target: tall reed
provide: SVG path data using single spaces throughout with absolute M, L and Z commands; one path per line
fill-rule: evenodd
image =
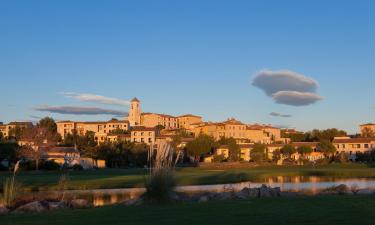
M 18 172 L 19 168 L 20 161 L 18 161 L 15 166 L 13 172 L 12 177 L 6 178 L 6 179 L 3 185 L 3 190 L 2 203 L 7 207 L 12 207 L 16 198 L 17 198 L 18 193 L 19 189 L 19 185 L 16 181 L 16 173 Z
M 145 196 L 147 201 L 155 203 L 167 202 L 171 200 L 171 197 L 174 192 L 175 185 L 174 170 L 178 157 L 174 161 L 174 151 L 169 142 L 166 141 L 162 141 L 158 143 L 156 151 L 152 149 L 149 157 L 150 161 L 150 168 L 151 172 L 147 178 L 145 184 L 146 191 Z

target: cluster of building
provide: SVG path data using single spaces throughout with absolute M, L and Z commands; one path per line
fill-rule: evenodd
M 95 132 L 95 139 L 98 143 L 108 141 L 112 142 L 121 140 L 152 145 L 157 144 L 159 140 L 165 139 L 171 140 L 176 133 L 182 129 L 191 134 L 191 138 L 186 138 L 185 143 L 202 134 L 210 136 L 217 140 L 223 137 L 228 138 L 234 138 L 240 146 L 241 152 L 241 159 L 245 161 L 251 161 L 250 153 L 255 143 L 261 143 L 266 145 L 268 158 L 272 158 L 275 151 L 279 150 L 288 143 L 296 147 L 303 146 L 310 146 L 314 151 L 305 157 L 313 162 L 324 157 L 324 155 L 317 151 L 318 142 L 301 142 L 291 143 L 290 139 L 281 137 L 281 129 L 269 125 L 251 124 L 246 124 L 233 118 L 227 120 L 222 122 L 207 122 L 203 121 L 201 116 L 189 114 L 177 116 L 155 113 L 143 113 L 141 109 L 141 102 L 135 97 L 131 102 L 128 116 L 122 120 L 113 119 L 109 121 L 82 122 L 80 121 L 57 121 L 57 131 L 63 139 L 70 134 L 84 135 L 88 132 Z M 343 152 L 349 155 L 353 160 L 357 153 L 370 151 L 375 148 L 375 138 L 371 137 L 361 138 L 339 137 L 332 141 L 339 153 Z M 32 127 L 32 123 L 28 122 L 12 122 L 8 124 L 0 124 L 0 131 L 5 137 L 9 136 L 11 129 Z M 360 126 L 362 134 L 372 132 L 375 134 L 375 124 L 365 124 Z M 227 146 L 222 146 L 214 152 L 225 157 L 229 157 L 229 150 Z M 291 133 L 296 132 L 295 130 L 284 130 L 284 133 Z M 295 154 L 291 157 L 298 159 L 301 155 Z M 212 161 L 212 157 L 208 157 L 205 161 Z
M 220 123 L 208 122 L 204 122 L 200 116 L 189 114 L 177 116 L 155 113 L 142 113 L 140 101 L 135 97 L 131 103 L 128 117 L 123 120 L 114 120 L 103 122 L 85 122 L 63 121 L 57 122 L 58 133 L 63 137 L 74 132 L 83 136 L 88 131 L 95 132 L 95 139 L 99 142 L 107 141 L 126 140 L 134 142 L 142 142 L 148 144 L 156 143 L 159 138 L 167 138 L 177 130 L 182 129 L 196 137 L 202 134 L 211 136 L 217 140 L 223 137 L 236 139 L 240 143 L 263 143 L 268 144 L 276 142 L 285 142 L 288 140 L 281 138 L 281 129 L 266 125 L 248 125 L 232 118 Z M 129 132 L 128 133 L 118 134 L 113 131 L 119 129 Z

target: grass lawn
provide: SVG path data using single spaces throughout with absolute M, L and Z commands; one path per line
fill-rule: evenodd
M 117 206 L 90 209 L 74 210 L 68 210 L 38 214 L 12 215 L 0 217 L 0 224 L 5 225 L 50 225 L 48 224 L 61 225 L 65 224 L 72 225 L 84 224 L 95 225 L 104 225 L 108 224 L 113 225 L 121 224 L 132 225 L 192 225 L 196 224 L 209 225 L 282 225 L 373 225 L 375 220 L 375 196 L 326 196 L 322 197 L 281 198 L 259 199 L 244 201 L 217 202 L 201 203 L 194 203 L 163 205 L 149 205 L 133 207 Z
M 257 181 L 262 182 L 264 178 L 280 176 L 313 176 L 343 178 L 375 178 L 375 169 L 368 165 L 352 164 L 335 164 L 337 165 L 319 166 L 288 166 L 282 167 L 274 166 L 251 168 L 223 169 L 193 168 L 183 168 L 177 169 L 176 176 L 178 185 L 216 184 L 221 183 L 232 183 L 244 181 Z M 70 180 L 68 184 L 68 189 L 99 189 L 137 187 L 143 186 L 146 172 L 144 169 L 106 169 L 106 170 L 70 172 Z M 52 190 L 56 188 L 61 172 L 37 172 L 22 172 L 17 175 L 17 179 L 26 190 Z M 1 172 L 0 175 L 0 186 L 5 179 L 10 173 Z

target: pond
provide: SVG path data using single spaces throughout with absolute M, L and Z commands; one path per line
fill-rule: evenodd
M 346 184 L 349 188 L 358 189 L 371 189 L 375 190 L 375 179 L 363 178 L 347 178 L 343 179 L 311 176 L 307 177 L 302 176 L 286 177 L 279 176 L 281 177 L 269 177 L 256 182 L 245 182 L 230 184 L 200 185 L 188 186 L 178 186 L 175 191 L 191 194 L 203 192 L 214 192 L 239 191 L 246 187 L 251 188 L 261 187 L 264 184 L 273 187 L 280 187 L 282 192 L 297 192 L 314 195 L 325 189 L 342 184 Z M 65 197 L 70 199 L 75 198 L 82 198 L 87 199 L 95 206 L 101 206 L 119 203 L 141 196 L 145 190 L 144 188 L 126 188 L 122 189 L 109 189 L 87 190 L 73 190 L 65 191 Z M 59 192 L 37 192 L 35 193 L 28 193 L 28 196 L 36 198 L 43 196 L 48 196 L 52 198 L 58 196 Z

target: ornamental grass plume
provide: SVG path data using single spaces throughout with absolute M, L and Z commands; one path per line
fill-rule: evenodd
M 17 198 L 18 192 L 20 188 L 19 189 L 19 185 L 16 181 L 16 173 L 17 173 L 19 169 L 20 161 L 18 161 L 15 166 L 13 172 L 12 177 L 7 178 L 5 181 L 3 185 L 3 190 L 2 203 L 7 207 L 12 207 L 16 198 Z
M 150 150 L 150 168 L 151 172 L 146 179 L 145 186 L 146 190 L 145 197 L 148 202 L 154 203 L 158 203 L 169 202 L 174 191 L 175 187 L 174 168 L 176 164 L 179 157 L 175 157 L 174 150 L 169 142 L 165 141 L 161 141 L 157 146 L 157 149 L 154 151 Z

